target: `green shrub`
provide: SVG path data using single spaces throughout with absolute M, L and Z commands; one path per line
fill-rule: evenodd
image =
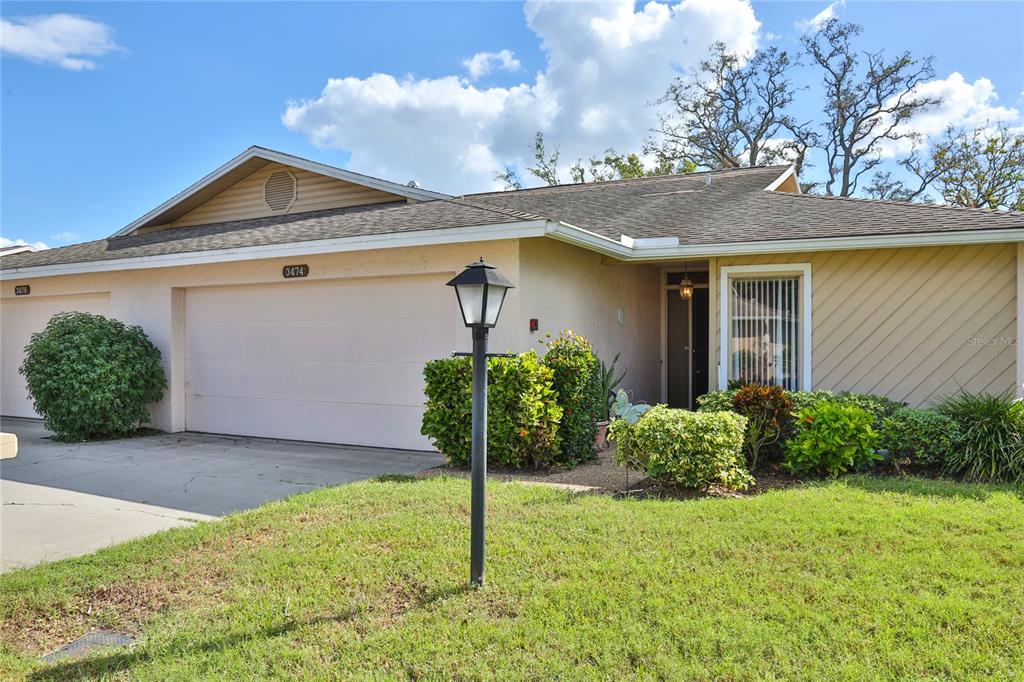
M 875 450 L 879 436 L 872 426 L 872 415 L 857 405 L 825 400 L 803 410 L 797 416 L 798 431 L 786 444 L 785 457 L 785 466 L 798 475 L 811 474 L 823 474 L 833 476 L 855 469 L 861 469 L 882 458 Z
M 541 363 L 533 351 L 510 357 L 491 358 L 488 362 L 488 463 L 517 467 L 549 465 L 558 461 L 560 454 L 558 428 L 562 411 L 556 402 L 552 382 L 552 371 Z M 470 357 L 436 359 L 427 363 L 424 369 L 426 403 L 421 432 L 433 440 L 437 448 L 454 464 L 469 464 L 471 455 L 472 393 L 472 370 Z
M 712 391 L 697 397 L 696 400 L 698 406 L 697 411 L 702 412 L 712 412 L 729 411 L 733 410 L 734 404 L 734 398 L 738 389 Z
M 973 394 L 963 392 L 945 400 L 939 407 L 940 411 L 958 423 L 961 436 L 960 445 L 946 456 L 945 466 L 946 472 L 972 480 L 1017 482 L 1024 478 L 1024 405 L 1008 394 L 997 395 Z
M 881 447 L 887 450 L 892 460 L 909 460 L 910 466 L 929 468 L 941 468 L 960 446 L 961 435 L 957 422 L 945 415 L 930 409 L 901 408 L 884 420 L 880 435 Z
M 793 420 L 793 401 L 780 386 L 769 386 L 747 385 L 737 391 L 734 396 L 732 410 L 748 419 L 744 441 L 744 447 L 747 465 L 750 471 L 755 471 L 762 455 L 773 450 L 787 438 L 792 430 Z
M 101 316 L 77 312 L 54 315 L 44 329 L 32 335 L 19 371 L 25 376 L 35 409 L 43 418 L 46 426 L 62 440 L 75 441 L 128 434 L 150 419 L 148 405 L 160 400 L 167 385 L 161 363 L 161 355 L 141 328 Z
M 561 460 L 566 463 L 586 460 L 594 457 L 600 399 L 599 362 L 586 338 L 566 329 L 555 339 L 544 345 L 548 348 L 543 363 L 553 371 L 552 383 L 557 401 L 563 412 L 559 431 L 562 445 Z
M 705 489 L 714 483 L 730 489 L 744 489 L 754 482 L 744 465 L 742 449 L 746 418 L 731 412 L 692 412 L 660 405 L 651 409 L 632 425 L 622 418 L 613 421 L 609 429 L 609 437 L 617 444 L 616 456 L 620 464 L 643 469 L 651 477 L 662 482 Z

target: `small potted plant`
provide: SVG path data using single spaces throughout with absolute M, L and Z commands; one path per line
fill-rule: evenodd
M 595 444 L 597 450 L 603 450 L 607 445 L 607 431 L 613 404 L 616 398 L 616 389 L 626 374 L 625 370 L 616 378 L 615 373 L 615 366 L 620 356 L 617 352 L 609 366 L 601 360 L 597 371 L 598 397 L 597 413 L 598 417 Z

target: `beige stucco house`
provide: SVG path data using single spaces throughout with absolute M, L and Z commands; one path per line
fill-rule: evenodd
M 142 326 L 163 354 L 170 389 L 151 414 L 157 428 L 407 448 L 430 447 L 419 431 L 422 408 L 422 364 L 471 344 L 446 281 L 481 255 L 517 284 L 491 337 L 493 350 L 537 349 L 545 333 L 571 327 L 588 336 L 604 359 L 620 353 L 625 385 L 637 400 L 687 406 L 701 393 L 741 377 L 793 387 L 843 389 L 883 394 L 918 406 L 958 390 L 1002 392 L 1021 385 L 1023 364 L 1019 349 L 1024 279 L 1024 214 L 802 195 L 791 167 L 777 166 L 453 197 L 346 171 L 255 146 L 105 240 L 0 258 L 2 293 L 2 415 L 35 416 L 18 369 L 27 338 L 59 310 L 88 310 Z

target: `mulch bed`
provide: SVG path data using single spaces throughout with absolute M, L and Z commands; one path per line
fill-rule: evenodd
M 771 465 L 757 473 L 755 485 L 744 491 L 734 491 L 715 486 L 705 490 L 662 485 L 647 477 L 643 471 L 627 470 L 616 463 L 614 456 L 614 445 L 598 453 L 596 461 L 583 463 L 572 469 L 558 468 L 523 470 L 489 466 L 488 475 L 492 479 L 504 481 L 519 481 L 593 487 L 589 492 L 641 499 L 695 499 L 709 497 L 747 498 L 770 490 L 785 489 L 804 483 L 777 465 Z M 469 477 L 469 467 L 461 466 L 443 465 L 420 473 L 420 477 L 443 475 L 461 477 Z

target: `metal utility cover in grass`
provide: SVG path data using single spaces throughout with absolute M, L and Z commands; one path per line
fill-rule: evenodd
M 135 642 L 134 638 L 124 634 L 111 631 L 100 630 L 88 633 L 55 651 L 45 656 L 41 660 L 48 663 L 68 659 L 80 658 L 100 648 L 111 647 L 121 647 L 130 645 Z

